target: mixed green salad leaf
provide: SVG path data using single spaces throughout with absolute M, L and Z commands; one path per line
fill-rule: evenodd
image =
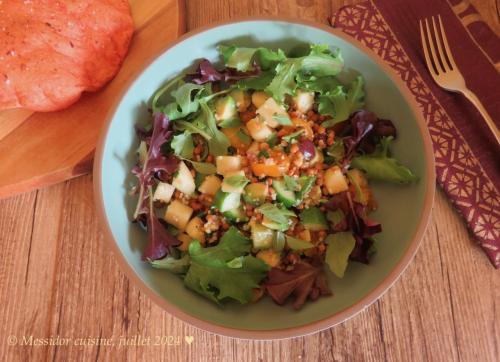
M 198 241 L 193 241 L 189 246 L 189 255 L 191 259 L 191 264 L 184 280 L 187 287 L 208 298 L 218 303 L 228 298 L 247 304 L 252 299 L 252 289 L 257 288 L 269 269 L 263 261 L 250 255 L 251 241 L 240 233 L 236 228 L 232 226 L 224 235 L 217 246 L 203 248 Z

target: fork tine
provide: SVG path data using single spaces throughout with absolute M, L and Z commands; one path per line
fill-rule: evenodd
M 444 69 L 440 63 L 438 55 L 436 54 L 434 42 L 432 38 L 432 36 L 427 18 L 425 20 L 425 24 L 427 36 L 427 40 L 429 44 L 430 52 L 431 50 L 432 59 L 434 63 L 436 71 L 439 74 L 441 71 L 444 72 Z
M 438 15 L 438 20 L 442 37 L 447 58 L 450 64 L 452 69 L 456 69 L 457 67 L 454 60 L 448 44 L 448 42 L 444 28 L 442 22 L 440 15 Z
M 433 77 L 438 74 L 436 72 L 429 56 L 427 43 L 426 42 L 425 33 L 423 27 L 422 20 L 419 20 L 420 29 L 422 46 L 423 48 L 425 60 L 429 71 Z
M 443 53 L 440 36 L 439 35 L 440 32 L 437 27 L 436 24 L 434 16 L 431 17 L 433 30 L 435 36 L 437 48 L 441 61 L 441 65 L 446 73 L 446 71 L 451 71 L 451 64 L 448 64 L 445 54 Z

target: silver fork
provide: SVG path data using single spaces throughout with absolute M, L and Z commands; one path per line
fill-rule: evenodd
M 495 124 L 476 95 L 466 86 L 465 81 L 453 58 L 452 54 L 450 50 L 445 32 L 440 16 L 438 14 L 439 29 L 436 25 L 435 18 L 431 16 L 432 26 L 432 31 L 427 19 L 419 20 L 421 39 L 425 58 L 428 70 L 436 83 L 441 87 L 452 92 L 458 92 L 464 95 L 477 109 L 483 117 L 494 136 L 498 144 L 500 144 L 500 132 Z M 430 31 L 434 34 L 435 43 L 434 41 Z

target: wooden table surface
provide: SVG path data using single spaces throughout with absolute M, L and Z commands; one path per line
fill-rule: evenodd
M 0 325 L 0 358 L 4 361 L 80 360 L 199 361 L 335 361 L 339 360 L 444 361 L 498 361 L 500 357 L 500 279 L 498 273 L 469 236 L 464 225 L 440 190 L 437 195 L 432 218 L 418 254 L 399 281 L 378 301 L 349 321 L 330 329 L 307 337 L 278 341 L 245 341 L 212 335 L 185 324 L 164 312 L 130 282 L 121 271 L 109 248 L 104 244 L 94 210 L 91 176 L 85 176 L 55 186 L 0 201 Z M 348 1 L 280 0 L 240 1 L 220 0 L 187 0 L 187 21 L 188 29 L 241 15 L 260 14 L 281 14 L 325 22 L 328 15 Z M 495 0 L 470 0 L 498 33 L 499 27 Z M 117 344 L 127 342 L 137 345 L 127 347 L 95 345 L 96 338 L 113 339 Z M 173 343 L 159 346 L 139 346 L 140 342 L 151 345 L 156 341 Z M 23 341 L 28 342 L 31 335 L 32 346 L 19 345 Z M 191 345 L 185 341 L 185 336 L 193 337 Z M 58 335 L 60 340 L 47 340 Z

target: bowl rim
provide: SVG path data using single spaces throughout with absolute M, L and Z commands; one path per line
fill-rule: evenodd
M 106 242 L 112 250 L 122 270 L 131 281 L 145 294 L 164 310 L 170 314 L 193 326 L 209 332 L 234 338 L 261 340 L 282 339 L 307 335 L 327 329 L 345 321 L 353 317 L 380 298 L 400 277 L 413 259 L 420 245 L 429 221 L 435 194 L 435 163 L 431 139 L 423 116 L 415 100 L 406 85 L 392 69 L 373 51 L 354 38 L 328 25 L 312 21 L 283 16 L 261 16 L 238 17 L 230 20 L 216 22 L 195 29 L 166 44 L 159 52 L 147 60 L 139 71 L 125 83 L 114 104 L 110 107 L 97 144 L 93 167 L 93 175 L 94 197 L 97 214 Z M 419 223 L 409 245 L 396 265 L 382 281 L 362 298 L 355 303 L 332 315 L 325 318 L 298 326 L 268 330 L 239 329 L 218 324 L 200 319 L 184 311 L 171 303 L 146 286 L 128 263 L 114 239 L 105 211 L 101 180 L 102 176 L 102 165 L 104 148 L 111 123 L 118 107 L 124 96 L 140 76 L 157 58 L 176 45 L 200 33 L 222 26 L 251 21 L 268 21 L 283 22 L 312 27 L 329 33 L 346 41 L 366 55 L 382 69 L 396 86 L 409 106 L 417 122 L 421 137 L 423 141 L 427 177 L 425 185 L 425 196 Z

